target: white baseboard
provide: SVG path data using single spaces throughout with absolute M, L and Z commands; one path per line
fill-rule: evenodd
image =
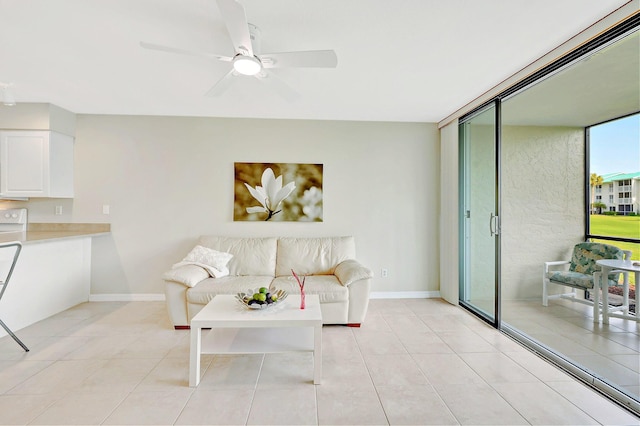
M 406 292 L 370 292 L 370 299 L 407 299 L 430 298 L 441 298 L 440 291 L 410 291 Z
M 165 301 L 165 294 L 92 294 L 88 297 L 90 302 L 119 302 L 142 301 Z M 370 299 L 409 299 L 432 298 L 440 298 L 441 296 L 439 291 L 410 291 L 406 292 L 370 292 Z
M 162 293 L 158 294 L 92 294 L 88 297 L 90 302 L 120 302 L 143 301 L 165 301 L 165 294 Z

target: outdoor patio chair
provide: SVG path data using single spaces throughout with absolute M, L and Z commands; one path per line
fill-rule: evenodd
M 10 263 L 7 268 L 3 267 L 2 269 L 3 278 L 0 282 L 0 302 L 6 290 L 18 259 L 22 246 L 20 242 L 0 243 L 0 252 L 4 255 L 2 259 L 3 263 Z M 4 322 L 0 318 L 0 324 L 4 329 L 27 353 L 29 350 L 25 344 L 14 334 Z
M 562 298 L 589 305 L 593 305 L 593 314 L 594 322 L 598 322 L 600 313 L 600 289 L 601 277 L 600 268 L 595 261 L 602 259 L 612 259 L 627 260 L 631 258 L 631 251 L 623 250 L 615 246 L 599 243 L 585 242 L 575 245 L 571 260 L 567 261 L 553 261 L 544 263 L 542 305 L 548 307 L 548 300 L 554 298 Z M 615 270 L 609 274 L 609 286 L 618 286 L 621 273 L 628 284 L 628 272 Z M 549 284 L 572 288 L 570 292 L 559 294 L 549 295 Z M 593 293 L 593 301 L 586 298 L 578 297 L 577 290 Z M 565 265 L 569 266 L 568 271 Z M 563 268 L 558 270 L 559 266 Z

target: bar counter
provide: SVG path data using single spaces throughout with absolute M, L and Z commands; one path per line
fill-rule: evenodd
M 31 223 L 27 225 L 27 232 L 6 232 L 0 233 L 0 243 L 18 241 L 25 245 L 33 243 L 40 243 L 55 240 L 79 238 L 80 237 L 90 237 L 106 235 L 110 232 L 110 224 L 106 223 Z

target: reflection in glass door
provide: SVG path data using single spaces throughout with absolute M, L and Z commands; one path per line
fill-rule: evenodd
M 459 130 L 462 157 L 461 178 L 461 219 L 463 232 L 461 236 L 462 257 L 460 276 L 460 303 L 495 325 L 498 326 L 498 270 L 499 246 L 497 142 L 497 106 L 493 104 L 461 122 Z

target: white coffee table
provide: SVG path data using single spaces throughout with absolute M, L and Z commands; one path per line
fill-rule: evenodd
M 306 295 L 306 309 L 300 310 L 300 295 L 290 295 L 278 305 L 260 310 L 249 309 L 240 303 L 231 295 L 217 295 L 191 320 L 190 365 L 189 386 L 196 387 L 200 380 L 200 362 L 202 354 L 238 354 L 300 352 L 312 352 L 314 365 L 314 384 L 320 384 L 322 372 L 321 350 L 322 342 L 322 317 L 318 295 Z
M 640 283 L 640 266 L 633 264 L 639 261 L 627 260 L 602 259 L 595 261 L 597 265 L 601 266 L 602 270 L 603 315 L 603 324 L 609 324 L 609 317 L 615 317 L 640 321 L 640 315 L 638 315 L 638 309 L 640 309 L 640 294 L 638 286 Z M 623 287 L 623 307 L 611 309 L 608 304 L 608 279 L 606 279 L 612 270 L 622 270 L 635 273 L 635 277 L 636 289 L 635 293 L 636 311 L 634 316 L 627 313 L 618 313 L 614 310 L 626 309 L 628 313 L 629 302 L 628 304 L 629 292 L 628 282 Z

